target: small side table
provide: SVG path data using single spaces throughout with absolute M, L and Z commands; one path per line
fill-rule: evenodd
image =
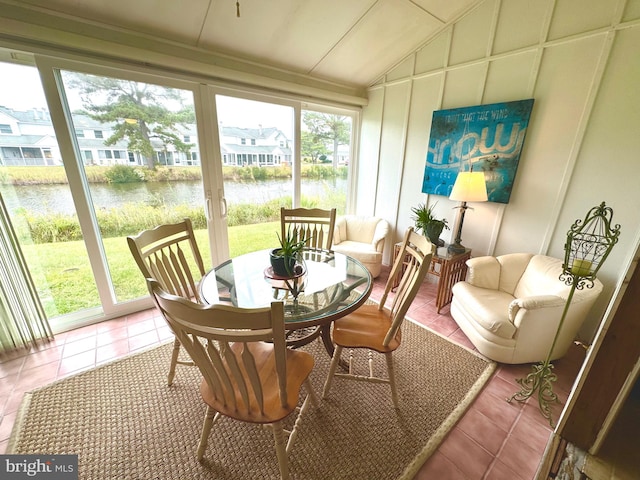
M 438 285 L 436 299 L 436 303 L 437 313 L 440 313 L 441 309 L 452 301 L 452 288 L 454 284 L 466 278 L 467 268 L 466 261 L 471 257 L 471 249 L 465 249 L 465 252 L 458 254 L 452 254 L 446 253 L 443 255 L 433 254 L 428 273 L 438 277 Z M 401 243 L 396 243 L 394 247 L 393 259 L 394 263 L 400 251 Z M 399 284 L 399 278 L 394 279 L 394 289 Z M 401 275 L 405 267 L 403 266 Z

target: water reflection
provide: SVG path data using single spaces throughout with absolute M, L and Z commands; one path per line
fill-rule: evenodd
M 91 194 L 93 203 L 97 209 L 116 208 L 128 203 L 135 203 L 155 205 L 162 204 L 169 206 L 185 204 L 194 207 L 203 205 L 204 196 L 202 182 L 155 182 L 151 183 L 106 184 L 91 184 Z M 60 213 L 69 215 L 74 214 L 75 210 L 68 185 L 30 185 L 28 186 L 14 186 L 15 194 L 5 198 L 10 213 L 22 208 L 35 214 L 43 214 Z M 291 180 L 270 180 L 251 183 L 225 182 L 225 192 L 228 205 L 243 203 L 261 203 L 283 197 L 292 195 Z M 331 179 L 329 180 L 302 180 L 301 189 L 304 196 L 325 196 L 327 186 L 334 191 L 346 191 L 346 179 Z

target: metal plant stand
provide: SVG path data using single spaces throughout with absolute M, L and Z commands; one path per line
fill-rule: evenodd
M 509 403 L 514 400 L 521 402 L 525 401 L 537 392 L 539 406 L 542 414 L 554 426 L 551 414 L 551 404 L 559 402 L 558 397 L 553 391 L 553 384 L 557 379 L 557 375 L 553 372 L 552 355 L 576 289 L 592 288 L 597 272 L 608 256 L 613 247 L 617 243 L 620 232 L 620 225 L 611 226 L 611 221 L 614 211 L 603 202 L 598 206 L 594 207 L 588 212 L 583 221 L 578 219 L 572 226 L 567 235 L 567 240 L 564 247 L 565 251 L 563 270 L 559 278 L 567 284 L 571 286 L 555 336 L 548 354 L 544 361 L 533 366 L 533 371 L 524 378 L 515 380 L 523 388 L 507 400 Z

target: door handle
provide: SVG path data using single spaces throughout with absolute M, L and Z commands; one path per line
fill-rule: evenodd
M 224 198 L 224 193 L 222 189 L 220 189 L 219 192 L 220 208 L 221 216 L 224 220 L 227 216 L 228 210 L 228 208 L 225 196 Z
M 211 222 L 212 217 L 211 210 L 211 199 L 210 195 L 207 195 L 205 202 L 205 215 L 207 223 Z

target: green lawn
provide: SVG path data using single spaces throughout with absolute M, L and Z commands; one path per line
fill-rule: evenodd
M 100 305 L 98 294 L 86 250 L 82 241 L 30 245 L 23 245 L 23 250 L 46 312 L 49 318 Z M 104 239 L 104 248 L 108 259 L 110 271 L 118 301 L 131 300 L 147 294 L 146 286 L 129 250 L 125 237 Z M 228 228 L 230 254 L 232 258 L 248 252 L 274 247 L 278 245 L 279 221 L 261 224 L 245 225 Z M 212 265 L 206 230 L 196 230 L 195 234 L 206 268 Z

